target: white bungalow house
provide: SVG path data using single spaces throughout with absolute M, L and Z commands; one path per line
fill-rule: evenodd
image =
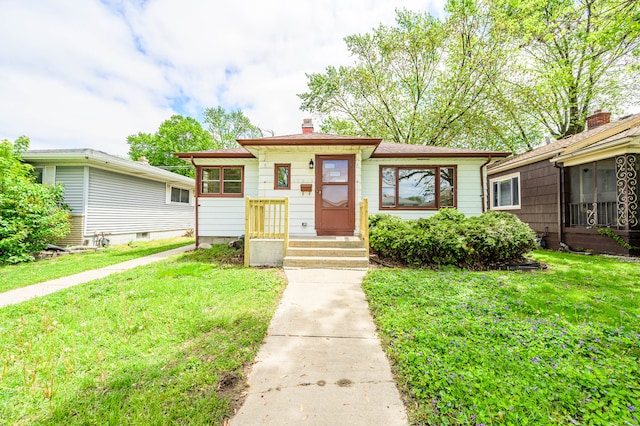
M 71 233 L 63 240 L 56 243 L 63 246 L 94 245 L 97 241 L 96 235 L 106 235 L 111 244 L 123 244 L 132 241 L 176 237 L 194 229 L 194 179 L 152 166 L 145 162 L 135 162 L 90 149 L 54 149 L 50 150 L 31 150 L 22 154 L 22 159 L 33 166 L 39 181 L 46 184 L 62 183 L 64 187 L 64 201 L 71 209 Z
M 178 157 L 191 163 L 196 169 L 196 243 L 218 243 L 245 235 L 245 262 L 251 265 L 278 265 L 293 266 L 329 266 L 318 259 L 302 259 L 314 255 L 300 239 L 312 239 L 334 257 L 336 252 L 328 241 L 340 241 L 352 248 L 367 249 L 367 214 L 390 213 L 409 219 L 432 215 L 441 208 L 456 208 L 467 215 L 478 215 L 483 212 L 485 194 L 486 166 L 492 161 L 506 157 L 510 153 L 388 143 L 378 138 L 349 137 L 314 132 L 311 120 L 305 118 L 301 134 L 238 140 L 239 148 L 209 151 L 175 153 Z M 368 265 L 368 257 L 363 257 L 361 251 L 350 256 L 359 258 L 359 262 L 337 261 L 342 266 Z

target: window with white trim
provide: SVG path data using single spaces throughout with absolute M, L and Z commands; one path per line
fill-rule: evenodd
M 42 167 L 34 167 L 33 172 L 35 179 L 37 183 L 41 184 L 43 183 L 44 173 L 44 168 Z
M 451 208 L 456 207 L 456 166 L 436 166 L 386 165 L 380 167 L 380 209 L 428 209 Z
M 190 199 L 190 190 L 182 188 L 176 187 L 171 186 L 170 193 L 170 201 L 173 203 L 182 203 L 189 204 L 191 200 Z
M 520 173 L 499 177 L 490 180 L 491 200 L 491 208 L 496 210 L 505 209 L 520 209 Z

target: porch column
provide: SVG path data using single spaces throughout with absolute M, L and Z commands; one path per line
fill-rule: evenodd
M 633 154 L 616 156 L 616 173 L 617 195 L 617 213 L 619 226 L 625 229 L 639 229 L 638 200 L 639 189 L 638 182 L 638 162 L 637 155 Z

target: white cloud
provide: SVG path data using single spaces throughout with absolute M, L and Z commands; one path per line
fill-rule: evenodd
M 3 0 L 0 4 L 0 108 L 0 138 L 14 139 L 23 133 L 31 138 L 33 148 L 93 148 L 120 155 L 127 154 L 126 136 L 139 132 L 152 132 L 175 112 L 201 119 L 203 110 L 208 107 L 241 108 L 254 123 L 280 134 L 299 133 L 302 118 L 309 114 L 299 111 L 300 99 L 295 95 L 307 90 L 305 73 L 320 72 L 328 65 L 337 65 L 351 62 L 342 38 L 350 34 L 367 32 L 381 23 L 393 25 L 396 8 L 441 11 L 443 1 L 403 0 L 392 2 L 385 0 L 284 0 L 280 1 L 236 0 L 231 2 L 158 0 L 136 1 L 115 0 L 70 2 L 63 0 Z

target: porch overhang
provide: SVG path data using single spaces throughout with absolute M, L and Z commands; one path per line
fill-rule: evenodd
M 573 166 L 589 162 L 591 162 L 622 155 L 631 154 L 636 154 L 640 153 L 640 138 L 626 138 L 603 144 L 598 144 L 576 151 L 559 155 L 548 160 L 553 163 L 561 163 L 565 166 Z
M 320 151 L 333 153 L 344 152 L 355 152 L 360 151 L 363 159 L 369 158 L 373 153 L 381 142 L 381 138 L 373 138 L 351 137 L 310 132 L 302 134 L 278 137 L 251 139 L 238 139 L 237 142 L 246 150 L 256 157 L 262 152 L 266 151 L 273 152 L 316 152 Z

